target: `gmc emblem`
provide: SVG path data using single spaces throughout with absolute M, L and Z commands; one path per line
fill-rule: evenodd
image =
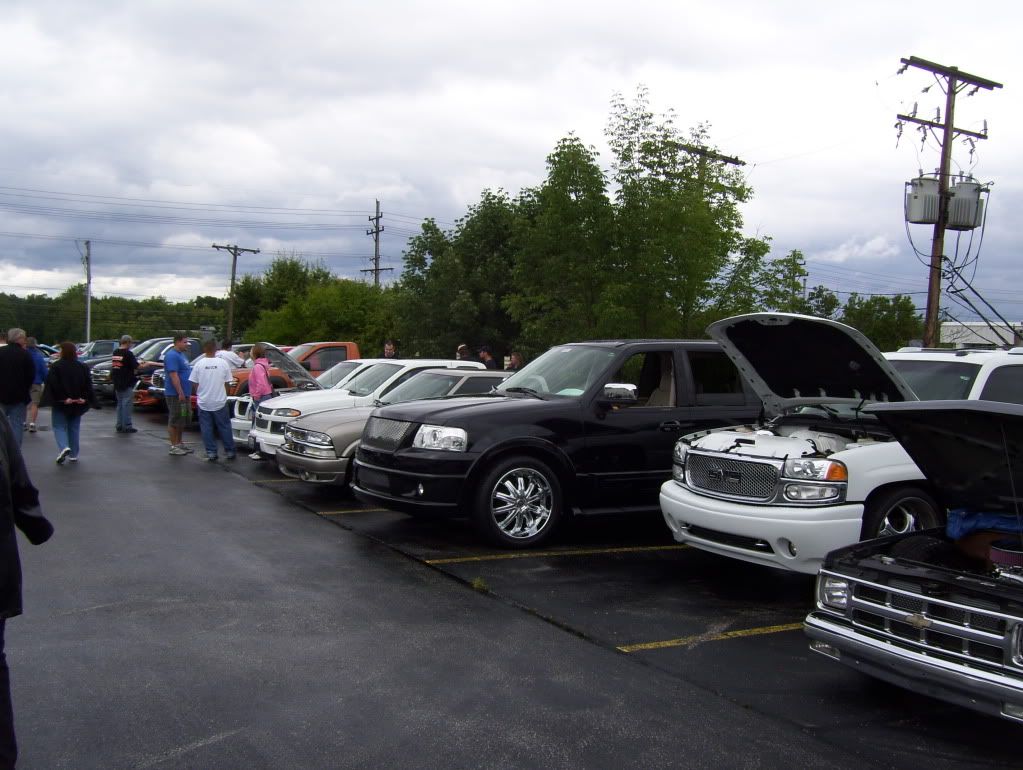
M 721 482 L 726 482 L 732 484 L 739 484 L 741 481 L 741 474 L 733 471 L 726 471 L 721 468 L 710 468 L 707 473 L 710 480 Z

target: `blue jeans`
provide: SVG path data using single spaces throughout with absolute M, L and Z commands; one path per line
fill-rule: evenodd
M 15 441 L 19 447 L 22 445 L 22 436 L 27 413 L 27 404 L 3 404 L 2 408 L 9 421 Z
M 133 401 L 134 393 L 133 387 L 121 390 L 115 390 L 116 408 L 116 428 L 122 430 L 133 427 L 132 422 Z
M 216 457 L 218 452 L 214 428 L 220 437 L 227 455 L 232 457 L 236 451 L 230 424 L 229 409 L 226 405 L 217 411 L 210 411 L 200 408 L 198 410 L 198 419 L 204 446 L 207 456 Z
M 79 454 L 79 443 L 81 415 L 69 416 L 55 407 L 52 411 L 52 426 L 58 448 L 61 452 L 66 448 L 70 448 L 70 455 L 77 458 Z

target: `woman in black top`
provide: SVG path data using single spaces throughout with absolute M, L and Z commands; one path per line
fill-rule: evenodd
M 67 458 L 76 463 L 79 455 L 80 417 L 92 406 L 97 405 L 88 368 L 77 360 L 77 353 L 73 343 L 63 342 L 60 346 L 60 359 L 51 366 L 44 387 L 40 406 L 52 406 L 52 427 L 59 450 L 56 462 L 62 465 Z

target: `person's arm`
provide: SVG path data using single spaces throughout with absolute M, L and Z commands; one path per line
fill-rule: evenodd
M 10 476 L 10 486 L 14 523 L 25 535 L 32 544 L 41 544 L 53 535 L 53 526 L 43 515 L 39 506 L 38 492 L 30 480 L 22 455 L 14 440 L 11 428 L 4 415 L 4 423 L 0 430 L 2 434 L 3 450 L 7 456 Z

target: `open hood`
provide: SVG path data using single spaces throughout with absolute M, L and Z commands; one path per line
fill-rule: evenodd
M 1018 504 L 1023 517 L 1023 405 L 984 401 L 920 401 L 911 403 L 873 405 L 868 410 L 890 427 L 895 436 L 937 491 L 942 503 L 950 509 L 965 508 L 974 511 L 1016 513 Z
M 754 313 L 721 320 L 707 327 L 708 334 L 718 342 L 763 401 L 767 413 L 773 416 L 796 406 L 819 403 L 901 402 L 917 400 L 911 389 L 863 334 L 846 325 L 826 319 L 787 313 Z

